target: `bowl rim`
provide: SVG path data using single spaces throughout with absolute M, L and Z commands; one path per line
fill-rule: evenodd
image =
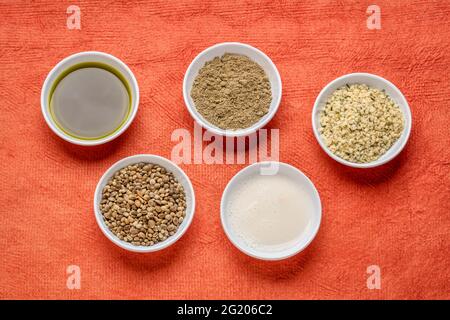
M 245 43 L 237 42 L 221 42 L 213 45 L 205 49 L 195 56 L 189 65 L 185 73 L 183 80 L 183 98 L 186 106 L 191 116 L 197 124 L 216 135 L 228 137 L 241 137 L 250 135 L 263 127 L 272 120 L 279 108 L 282 96 L 282 83 L 280 74 L 274 62 L 262 51 L 257 48 Z M 274 70 L 275 77 L 279 88 L 278 92 L 279 92 L 277 99 L 276 99 L 274 108 L 267 114 L 263 117 L 261 122 L 257 123 L 250 127 L 244 129 L 232 130 L 227 130 L 218 128 L 211 124 L 200 116 L 200 117 L 194 112 L 195 106 L 190 103 L 189 98 L 189 94 L 187 87 L 188 76 L 193 72 L 194 64 L 203 56 L 213 50 L 223 47 L 227 47 L 228 46 L 234 46 L 243 47 L 253 51 L 267 61 L 270 67 Z
M 321 226 L 323 209 L 319 192 L 309 177 L 296 167 L 287 163 L 276 161 L 262 161 L 260 162 L 256 162 L 241 169 L 229 180 L 222 194 L 220 205 L 220 215 L 222 228 L 229 241 L 241 252 L 253 258 L 266 261 L 277 261 L 290 258 L 298 254 L 307 248 L 315 238 L 317 235 Z M 318 206 L 316 214 L 317 226 L 313 231 L 307 241 L 302 246 L 298 246 L 295 250 L 291 251 L 286 254 L 273 254 L 273 252 L 267 252 L 269 253 L 259 255 L 248 250 L 246 246 L 235 240 L 235 238 L 230 231 L 226 224 L 225 201 L 235 181 L 245 172 L 264 165 L 270 164 L 271 163 L 275 163 L 286 168 L 286 169 L 291 170 L 302 177 L 311 188 L 314 197 L 314 201 Z
M 172 245 L 180 239 L 185 234 L 192 222 L 195 212 L 195 192 L 191 182 L 188 176 L 180 167 L 170 160 L 161 156 L 150 154 L 137 154 L 120 159 L 110 166 L 103 174 L 96 185 L 93 202 L 94 208 L 94 213 L 97 224 L 104 235 L 113 243 L 119 247 L 128 251 L 140 253 L 146 253 L 160 251 Z M 117 171 L 126 166 L 124 163 L 136 159 L 135 163 L 144 162 L 148 161 L 150 164 L 153 160 L 157 159 L 164 163 L 167 163 L 174 167 L 176 170 L 186 181 L 188 188 L 185 190 L 186 194 L 190 193 L 192 200 L 192 208 L 190 212 L 186 212 L 185 218 L 182 225 L 173 236 L 168 237 L 167 239 L 152 246 L 135 246 L 120 239 L 113 234 L 104 223 L 102 214 L 99 209 L 99 204 L 96 199 L 98 194 L 102 193 L 102 186 L 110 174 Z
M 374 74 L 361 72 L 356 72 L 343 75 L 336 78 L 323 87 L 315 100 L 311 115 L 312 127 L 314 135 L 320 146 L 331 158 L 340 163 L 349 167 L 366 169 L 367 168 L 373 168 L 385 164 L 395 158 L 405 147 L 410 137 L 412 126 L 412 117 L 409 105 L 405 97 L 398 87 L 388 80 L 380 76 Z M 319 133 L 315 117 L 319 110 L 319 104 L 327 90 L 337 82 L 348 79 L 349 81 L 356 76 L 371 78 L 380 81 L 397 93 L 405 103 L 403 105 L 405 110 L 401 112 L 404 116 L 405 124 L 402 134 L 399 139 L 401 139 L 399 148 L 394 153 L 382 160 L 378 159 L 367 163 L 354 163 L 341 158 L 336 155 L 329 150 L 324 143 Z
M 40 99 L 41 107 L 41 111 L 48 126 L 56 135 L 66 141 L 76 145 L 87 146 L 94 146 L 103 144 L 113 140 L 118 137 L 124 132 L 126 131 L 133 121 L 137 113 L 139 105 L 140 95 L 139 87 L 135 76 L 129 67 L 120 59 L 110 54 L 99 51 L 82 51 L 69 55 L 61 60 L 50 70 L 45 79 L 41 89 L 41 95 Z M 50 81 L 51 77 L 55 74 L 58 68 L 74 59 L 83 56 L 100 56 L 112 60 L 124 68 L 131 80 L 130 87 L 136 91 L 136 97 L 132 104 L 130 113 L 128 118 L 118 130 L 107 136 L 99 139 L 89 140 L 81 140 L 66 134 L 59 129 L 48 114 L 47 111 L 47 105 L 45 104 L 46 96 L 48 89 L 52 84 Z

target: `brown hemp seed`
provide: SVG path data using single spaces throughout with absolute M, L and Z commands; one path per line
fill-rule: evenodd
M 126 167 L 116 172 L 103 189 L 100 210 L 106 225 L 118 238 L 137 246 L 150 246 L 162 241 L 175 234 L 179 226 L 185 217 L 186 211 L 186 195 L 183 187 L 176 179 L 173 174 L 159 165 L 147 163 L 137 163 Z

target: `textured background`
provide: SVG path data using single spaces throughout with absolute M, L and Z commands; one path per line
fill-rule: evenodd
M 450 175 L 449 129 L 450 1 L 374 1 L 382 9 L 382 30 L 368 30 L 366 24 L 368 1 L 237 2 L 233 1 L 202 2 L 192 1 L 78 1 L 70 2 L 1 0 L 0 5 L 0 154 L 1 158 L 0 225 L 0 298 L 254 298 L 450 298 Z M 280 129 L 281 159 L 302 169 L 318 187 L 323 203 L 323 222 L 317 238 L 306 251 L 287 261 L 274 263 L 256 261 L 241 254 L 227 240 L 220 225 L 219 206 L 222 189 L 242 165 L 183 165 L 195 186 L 198 203 L 195 219 L 186 235 L 170 249 L 155 254 L 143 255 L 128 253 L 116 247 L 101 234 L 94 219 L 92 204 L 93 192 L 99 177 L 114 162 L 126 156 L 139 153 L 153 153 L 169 157 L 175 143 L 170 140 L 173 129 L 184 128 L 192 131 L 193 121 L 184 106 L 181 87 L 185 70 L 197 53 L 209 46 L 222 41 L 241 41 L 258 47 L 271 57 L 279 69 L 284 86 L 282 105 L 269 127 Z M 328 158 L 315 141 L 310 124 L 310 114 L 315 98 L 322 87 L 337 76 L 356 71 L 372 72 L 391 80 L 402 90 L 410 104 L 413 116 L 412 134 L 406 149 L 394 161 L 378 169 L 363 171 L 346 168 Z M 94 148 L 83 148 L 66 143 L 54 135 L 46 125 L 40 111 L 40 90 L 47 73 L 63 57 L 84 50 L 99 50 L 114 54 L 129 65 L 137 77 L 141 92 L 141 104 L 136 120 L 126 133 L 112 143 Z M 82 30 L 67 30 L 66 9 L 70 3 L 81 7 Z M 382 290 L 368 290 L 366 268 L 373 264 L 380 265 L 382 274 Z M 71 263 L 81 267 L 81 291 L 66 288 L 66 269 Z

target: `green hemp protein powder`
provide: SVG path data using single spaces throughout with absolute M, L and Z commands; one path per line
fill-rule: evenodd
M 232 130 L 248 128 L 257 122 L 268 113 L 270 104 L 272 99 L 270 82 L 264 70 L 256 63 L 246 56 L 235 54 L 226 53 L 221 57 L 216 57 L 212 60 L 207 62 L 200 70 L 198 75 L 195 79 L 190 93 L 197 110 L 206 121 L 220 128 Z

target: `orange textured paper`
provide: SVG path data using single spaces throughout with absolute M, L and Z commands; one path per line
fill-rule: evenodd
M 0 6 L 0 140 L 1 171 L 0 214 L 0 298 L 142 299 L 259 298 L 283 299 L 380 298 L 450 298 L 450 160 L 449 141 L 450 3 L 446 1 L 394 1 L 380 0 L 375 2 L 381 9 L 381 30 L 369 30 L 366 25 L 368 1 L 75 1 L 1 1 Z M 219 206 L 222 192 L 229 179 L 245 165 L 181 165 L 192 180 L 196 192 L 197 207 L 193 223 L 185 236 L 171 248 L 158 253 L 142 255 L 129 253 L 115 246 L 103 236 L 94 219 L 93 193 L 99 178 L 110 165 L 123 157 L 140 153 L 149 153 L 170 157 L 173 146 L 170 135 L 178 127 L 193 131 L 193 121 L 185 107 L 182 95 L 183 76 L 189 64 L 198 53 L 209 46 L 223 41 L 240 41 L 257 47 L 269 55 L 279 69 L 283 83 L 283 96 L 279 111 L 267 127 L 280 129 L 280 160 L 296 166 L 311 178 L 320 193 L 323 206 L 323 221 L 317 237 L 304 252 L 288 260 L 274 263 L 254 260 L 238 252 L 228 240 L 221 228 Z M 384 77 L 396 84 L 409 102 L 413 117 L 412 135 L 404 151 L 389 164 L 374 170 L 358 170 L 345 167 L 332 160 L 321 150 L 312 133 L 310 115 L 316 95 L 331 80 L 349 72 L 370 72 Z M 105 51 L 119 57 L 134 71 L 140 87 L 141 101 L 137 117 L 126 133 L 113 142 L 94 148 L 78 147 L 65 142 L 52 133 L 43 119 L 40 108 L 40 90 L 46 75 L 57 62 L 68 55 L 85 50 Z M 72 3 L 81 8 L 81 30 L 68 30 L 66 9 Z M 81 270 L 81 290 L 69 290 L 66 285 L 68 265 L 78 265 Z M 381 290 L 368 290 L 366 269 L 372 264 L 381 268 Z

